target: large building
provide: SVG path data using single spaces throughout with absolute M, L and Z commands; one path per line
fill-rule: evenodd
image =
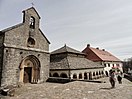
M 97 48 L 90 47 L 90 44 L 87 45 L 87 46 L 82 52 L 86 54 L 86 58 L 100 64 L 104 66 L 105 68 L 104 69 L 107 76 L 108 76 L 109 72 L 109 71 L 112 67 L 117 68 L 119 68 L 122 72 L 122 61 L 110 53 L 104 49 L 102 49 L 102 50 L 97 47 Z
M 40 17 L 34 7 L 32 7 L 28 9 L 23 11 L 23 22 L 21 23 L 6 29 L 0 31 L 0 85 L 5 84 L 15 84 L 20 82 L 23 83 L 35 83 L 42 82 L 46 81 L 49 75 L 49 65 L 50 61 L 49 46 L 50 43 L 43 33 L 39 27 L 40 23 Z
M 0 86 L 6 84 L 6 85 L 22 83 L 34 83 L 45 82 L 48 78 L 50 74 L 50 77 L 58 77 L 71 79 L 86 80 L 96 79 L 104 76 L 104 67 L 105 65 L 105 70 L 107 74 L 109 68 L 113 66 L 123 67 L 122 66 L 121 61 L 117 58 L 115 57 L 111 54 L 104 50 L 100 50 L 98 49 L 92 48 L 89 46 L 83 51 L 84 53 L 81 52 L 67 46 L 66 45 L 63 47 L 54 51 L 50 54 L 49 51 L 49 46 L 50 42 L 49 41 L 39 27 L 40 23 L 40 17 L 34 7 L 29 8 L 23 11 L 23 22 L 19 24 L 13 26 L 0 31 Z
M 85 54 L 81 52 L 69 47 L 65 45 L 65 46 L 62 47 L 52 52 L 51 51 L 50 60 L 50 76 L 53 77 L 67 78 L 71 79 L 84 80 L 90 80 L 99 78 L 104 76 L 104 68 L 103 66 L 91 61 L 86 59 L 85 56 Z

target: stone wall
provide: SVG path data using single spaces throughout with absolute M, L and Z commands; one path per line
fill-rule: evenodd
M 10 48 L 6 48 L 5 47 L 4 52 L 3 66 L 2 77 L 1 84 L 14 84 L 18 83 L 20 74 L 20 70 L 19 66 L 21 65 L 22 60 L 26 57 L 30 55 L 34 55 L 35 56 L 39 59 L 41 68 L 40 71 L 40 79 L 43 83 L 44 82 L 48 79 L 49 71 L 49 55 L 48 53 L 33 51 L 26 50 L 20 49 Z
M 68 78 L 63 78 L 53 77 L 49 77 L 47 81 L 47 82 L 60 83 L 64 84 L 65 83 L 71 82 L 72 80 Z
M 29 30 L 25 30 L 25 26 L 27 26 L 25 24 L 19 27 L 6 32 L 5 34 L 5 38 L 4 43 L 8 46 L 14 46 L 12 45 L 19 47 L 19 48 L 23 47 L 27 47 L 28 44 L 27 43 L 28 37 L 29 39 L 29 34 L 30 30 L 28 29 Z M 50 50 L 49 49 L 49 44 L 40 31 L 36 31 L 38 32 L 35 32 L 35 34 L 32 38 L 35 40 L 35 44 L 33 48 L 40 49 L 46 51 Z
M 20 69 L 19 67 L 21 63 L 24 58 L 30 55 L 37 57 L 40 62 L 40 78 L 41 82 L 45 81 L 48 79 L 49 73 L 49 67 L 50 59 L 49 50 L 49 46 L 50 42 L 47 39 L 42 32 L 39 27 L 40 19 L 40 17 L 36 11 L 33 7 L 23 11 L 24 14 L 23 19 L 23 23 L 21 23 L 12 27 L 6 29 L 1 32 L 4 32 L 4 39 L 0 36 L 0 45 L 4 45 L 3 52 L 4 53 L 3 55 L 1 54 L 2 50 L 0 50 L 0 56 L 3 56 L 3 60 L 1 61 L 0 59 L 1 64 L 3 64 L 3 67 L 1 66 L 3 68 L 2 73 L 1 85 L 2 84 L 16 84 L 19 80 L 20 73 Z M 31 28 L 30 25 L 31 17 L 34 17 L 35 21 L 35 28 Z M 34 42 L 34 44 L 31 43 L 33 42 L 28 42 L 29 38 L 33 38 L 32 39 Z M 29 44 L 30 44 L 34 46 L 29 46 Z M 1 43 L 1 40 L 2 41 L 4 42 Z

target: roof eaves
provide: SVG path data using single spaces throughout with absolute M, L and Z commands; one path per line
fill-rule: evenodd
M 39 29 L 41 33 L 48 42 L 50 44 L 51 44 L 50 41 L 49 41 L 41 30 L 40 27 Z
M 56 55 L 65 53 L 67 52 L 51 52 L 51 55 Z
M 0 32 L 6 32 L 16 28 L 24 24 L 22 23 L 15 25 L 5 29 Z

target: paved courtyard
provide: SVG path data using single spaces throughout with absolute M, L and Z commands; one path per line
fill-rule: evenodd
M 3 97 L 0 99 L 132 99 L 132 82 L 128 81 L 128 80 L 123 78 L 123 84 L 118 84 L 118 82 L 116 82 L 116 87 L 112 89 L 111 88 L 108 78 L 104 78 L 99 80 L 106 81 L 106 83 L 94 83 L 90 82 L 76 81 L 64 84 L 51 83 L 35 84 L 26 84 L 22 87 L 17 89 L 14 97 Z

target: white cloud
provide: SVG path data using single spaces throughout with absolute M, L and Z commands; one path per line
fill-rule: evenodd
M 109 51 L 113 53 L 118 57 L 122 59 L 131 57 L 132 53 L 131 51 L 132 47 L 131 48 L 132 42 L 131 43 L 132 35 L 132 27 L 131 29 L 132 23 L 132 0 L 79 0 L 3 0 L 3 3 L 0 2 L 1 6 L 0 11 L 1 15 L 0 16 L 0 22 L 3 24 L 0 24 L 0 29 L 5 28 L 7 27 L 15 24 L 21 22 L 22 16 L 21 11 L 31 6 L 31 2 L 33 1 L 41 17 L 41 28 L 45 33 L 45 34 L 49 39 L 51 42 L 50 51 L 60 47 L 67 43 L 68 45 L 81 51 L 85 47 L 87 43 L 91 43 L 91 46 L 104 48 Z

